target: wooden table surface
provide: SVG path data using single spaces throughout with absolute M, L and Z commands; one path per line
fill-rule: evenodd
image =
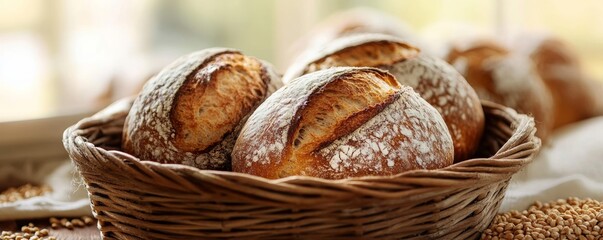
M 52 229 L 50 225 L 48 217 L 43 219 L 34 219 L 20 220 L 4 221 L 0 221 L 0 230 L 5 231 L 20 232 L 21 227 L 26 225 L 29 223 L 33 223 L 37 227 L 41 229 L 45 228 L 49 230 L 49 236 L 55 236 L 57 240 L 101 240 L 100 231 L 97 229 L 96 224 L 82 228 L 75 228 L 72 230 L 66 229 L 68 228 Z

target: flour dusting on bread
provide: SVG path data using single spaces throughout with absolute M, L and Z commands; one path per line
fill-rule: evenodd
M 444 153 L 452 153 L 452 140 L 443 121 L 437 121 L 440 117 L 437 111 L 416 94 L 411 88 L 404 87 L 401 92 L 399 98 L 374 117 L 350 134 L 333 142 L 328 146 L 320 150 L 319 154 L 327 157 L 332 171 L 339 172 L 356 172 L 360 169 L 372 169 L 376 172 L 399 165 L 404 169 L 411 169 L 415 167 L 407 160 L 414 154 L 418 163 L 422 169 L 445 167 L 436 161 L 452 157 Z M 404 135 L 405 141 L 395 141 L 396 135 Z M 400 124 L 404 122 L 409 124 Z

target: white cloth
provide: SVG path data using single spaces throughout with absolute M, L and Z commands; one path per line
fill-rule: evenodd
M 84 185 L 80 183 L 80 177 L 75 172 L 71 162 L 67 160 L 62 161 L 51 161 L 42 163 L 38 162 L 25 162 L 3 163 L 0 169 L 0 187 L 3 189 L 9 186 L 18 186 L 25 183 L 46 184 L 52 188 L 52 193 L 44 196 L 35 197 L 10 203 L 0 204 L 0 220 L 26 219 L 59 216 L 71 217 L 87 215 L 91 215 L 90 203 Z
M 544 146 L 540 153 L 533 162 L 522 171 L 513 177 L 507 191 L 501 207 L 501 212 L 513 210 L 524 210 L 535 201 L 547 202 L 562 198 L 573 197 L 585 198 L 589 197 L 599 201 L 603 200 L 603 116 L 586 120 L 561 129 L 555 133 L 549 146 Z

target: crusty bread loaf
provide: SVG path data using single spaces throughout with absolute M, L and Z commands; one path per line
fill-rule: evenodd
M 230 169 L 230 154 L 239 131 L 246 118 L 266 97 L 276 90 L 279 80 L 271 66 L 255 58 L 246 56 L 234 49 L 212 48 L 189 54 L 180 58 L 165 68 L 145 85 L 142 91 L 136 99 L 126 119 L 123 135 L 122 146 L 123 150 L 142 159 L 166 163 L 179 163 L 205 169 Z
M 537 134 L 541 139 L 546 140 L 552 128 L 553 109 L 551 96 L 529 59 L 516 54 L 512 54 L 500 44 L 492 40 L 484 39 L 468 39 L 461 45 L 453 45 L 446 58 L 465 78 L 481 98 L 488 100 L 513 108 L 521 113 L 532 115 L 536 120 Z
M 465 22 L 451 21 L 447 19 L 445 20 L 433 22 L 422 28 L 420 34 L 433 50 L 431 56 L 443 59 L 445 58 L 447 54 L 453 46 L 456 48 L 465 44 L 472 45 L 472 40 L 476 39 L 480 39 L 484 36 L 492 35 L 491 34 L 492 29 L 488 27 L 479 26 Z
M 354 68 L 343 67 L 324 70 L 304 75 L 274 93 L 249 117 L 237 140 L 232 154 L 233 171 L 247 173 L 273 179 L 295 175 L 302 175 L 333 179 L 374 175 L 391 175 L 413 169 L 431 169 L 445 167 L 453 163 L 453 149 L 452 140 L 444 122 L 439 113 L 409 87 L 401 87 L 394 77 L 386 72 L 375 68 Z
M 406 23 L 396 17 L 374 9 L 359 7 L 361 8 L 354 8 L 338 12 L 332 15 L 328 18 L 317 24 L 314 34 L 313 43 L 318 46 L 329 42 L 340 37 L 357 34 L 368 33 L 377 33 L 390 35 L 405 39 L 416 44 L 420 43 L 418 37 Z
M 520 53 L 531 58 L 536 66 L 537 70 L 553 97 L 554 113 L 554 119 L 553 128 L 558 128 L 574 122 L 588 118 L 597 115 L 596 111 L 597 94 L 590 91 L 592 84 L 588 82 L 583 73 L 576 53 L 566 44 L 561 40 L 547 34 L 539 33 L 533 33 L 520 35 L 514 44 L 514 48 Z
M 586 87 L 588 96 L 591 96 L 592 100 L 592 104 L 588 110 L 588 117 L 592 117 L 603 116 L 603 80 L 595 78 L 591 76 L 586 76 L 585 79 Z
M 431 53 L 432 47 L 428 44 L 403 21 L 397 17 L 374 9 L 363 7 L 358 7 L 336 12 L 318 23 L 294 45 L 295 49 L 293 49 L 292 56 L 297 56 L 302 52 L 309 49 L 319 49 L 337 38 L 359 34 L 373 33 L 393 36 L 410 43 L 415 46 L 419 47 L 422 51 Z M 288 64 L 293 63 L 290 60 Z
M 354 66 L 377 67 L 389 71 L 401 84 L 410 86 L 428 102 L 437 109 L 444 119 L 453 138 L 455 153 L 455 162 L 467 159 L 476 151 L 483 131 L 484 123 L 484 116 L 480 101 L 478 97 L 471 87 L 455 69 L 444 61 L 439 59 L 420 54 L 418 49 L 394 37 L 378 34 L 364 34 L 340 38 L 326 45 L 319 51 L 309 51 L 288 69 L 283 78 L 283 82 L 289 82 L 296 77 L 306 73 L 337 66 Z

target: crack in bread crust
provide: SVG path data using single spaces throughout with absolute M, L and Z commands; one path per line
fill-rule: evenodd
M 279 178 L 294 175 L 306 175 L 332 179 L 372 175 L 389 175 L 412 169 L 431 169 L 450 165 L 453 160 L 453 144 L 444 121 L 437 111 L 409 87 L 400 88 L 399 83 L 389 74 L 382 70 L 371 68 L 361 68 L 341 67 L 319 71 L 305 75 L 277 91 L 251 115 L 240 134 L 233 151 L 233 170 L 268 178 Z M 349 159 L 337 158 L 353 147 L 359 151 L 350 153 Z
M 420 54 L 418 49 L 410 46 L 398 39 L 378 34 L 367 34 L 341 38 L 325 46 L 322 51 L 317 51 L 310 60 L 300 62 L 297 68 L 303 68 L 305 73 L 336 66 L 375 67 L 385 70 L 394 75 L 400 83 L 411 87 L 440 112 L 447 124 L 449 130 L 452 134 L 455 146 L 455 159 L 462 161 L 473 155 L 479 144 L 483 130 L 484 116 L 478 96 L 466 81 L 454 68 L 444 61 L 439 59 Z M 289 71 L 294 72 L 296 67 Z
M 360 73 L 342 74 L 332 81 L 326 84 L 311 94 L 306 103 L 297 112 L 293 122 L 289 131 L 290 138 L 289 145 L 302 138 L 306 131 L 312 133 L 320 132 L 324 133 L 331 132 L 336 135 L 346 134 L 344 133 L 334 133 L 341 130 L 336 128 L 335 125 L 345 122 L 344 120 L 356 114 L 362 113 L 368 109 L 373 108 L 386 101 L 394 95 L 395 91 L 400 88 L 398 82 L 389 75 L 378 72 L 369 72 L 365 73 Z M 302 143 L 301 145 L 311 144 L 319 145 L 315 139 Z M 362 95 L 355 93 L 364 91 Z M 320 125 L 312 125 L 317 122 Z
M 307 73 L 326 69 L 330 67 L 343 66 L 368 67 L 377 67 L 384 64 L 396 62 L 415 57 L 419 54 L 420 50 L 395 37 L 381 34 L 360 34 L 345 37 L 334 40 L 319 50 L 307 51 L 303 54 L 288 68 L 283 77 L 283 81 L 286 85 L 293 80 Z M 377 53 L 375 49 L 379 50 Z M 372 56 L 367 58 L 366 56 Z
M 294 158 L 303 155 L 308 156 L 313 153 L 319 151 L 321 147 L 353 131 L 380 112 L 383 108 L 392 102 L 396 92 L 400 87 L 398 83 L 391 75 L 382 72 L 374 71 L 372 72 L 353 72 L 340 75 L 311 94 L 306 103 L 298 110 L 292 123 L 289 132 L 289 140 L 287 144 L 289 150 L 287 156 Z M 355 94 L 361 92 L 364 94 Z
M 361 44 L 347 47 L 328 55 L 309 64 L 304 71 L 304 73 L 312 72 L 332 67 L 343 66 L 356 66 L 375 67 L 392 64 L 410 58 L 417 56 L 419 52 L 416 48 L 412 47 L 401 42 L 396 42 L 383 40 L 381 41 L 368 42 Z
M 186 81 L 178 91 L 171 113 L 171 119 L 176 133 L 173 140 L 176 147 L 184 151 L 193 152 L 206 152 L 221 141 L 226 135 L 230 133 L 239 122 L 255 105 L 265 97 L 268 86 L 261 77 L 262 69 L 261 63 L 257 60 L 238 53 L 224 53 L 214 56 L 204 63 L 198 69 L 188 76 Z
M 315 156 L 321 163 L 303 170 L 324 178 L 331 178 L 354 177 L 370 175 L 391 175 L 414 169 L 431 169 L 442 168 L 453 163 L 453 143 L 450 135 L 443 120 L 437 111 L 409 87 L 403 87 L 396 95 L 395 100 L 384 108 L 381 112 L 351 133 L 338 139 L 319 151 Z
M 135 101 L 125 121 L 123 135 L 122 149 L 127 152 L 144 160 L 150 160 L 162 163 L 179 163 L 203 169 L 227 170 L 231 168 L 230 163 L 231 152 L 241 127 L 253 110 L 279 86 L 279 77 L 271 65 L 251 57 L 244 56 L 238 50 L 223 48 L 209 48 L 186 55 L 179 58 L 167 66 L 144 85 L 143 89 Z M 182 132 L 175 128 L 200 127 L 210 121 L 207 126 L 222 129 L 215 136 L 220 140 L 210 139 L 197 147 L 191 145 L 194 141 L 176 143 L 177 138 L 183 136 Z M 213 103 L 218 106 L 225 103 L 241 105 L 230 109 L 226 114 L 234 113 L 232 118 L 228 116 L 227 121 L 215 120 L 222 115 L 210 116 L 204 120 L 198 121 L 200 117 L 205 118 L 209 114 L 199 114 L 200 106 L 213 102 L 202 99 L 214 90 L 216 98 L 223 99 Z M 220 84 L 221 79 L 233 74 L 246 74 L 246 71 L 236 71 L 236 66 L 240 66 L 253 73 L 248 77 L 235 77 L 228 85 Z M 243 100 L 239 101 L 238 91 L 231 91 L 233 86 L 244 93 Z M 236 81 L 244 78 L 252 81 Z M 212 64 L 211 70 L 204 68 Z M 179 108 L 180 112 L 173 109 Z

